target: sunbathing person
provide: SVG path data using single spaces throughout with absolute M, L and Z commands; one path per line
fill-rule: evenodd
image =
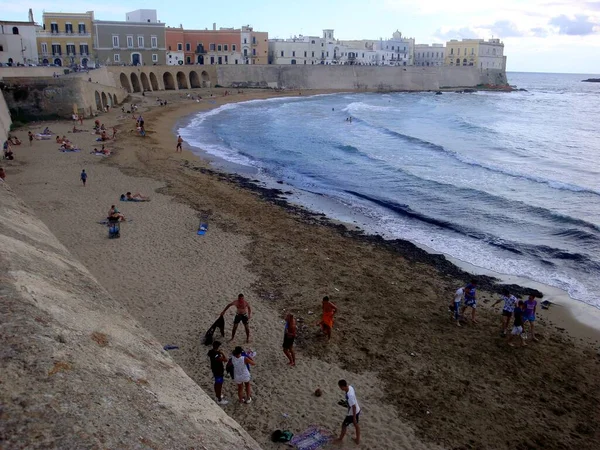
M 52 134 L 51 130 L 47 127 L 43 130 L 42 134 L 46 135 L 50 135 Z
M 125 221 L 126 220 L 123 214 L 117 209 L 115 205 L 113 205 L 112 204 L 107 217 L 110 221 L 111 217 L 113 219 L 117 218 L 121 221 Z
M 121 201 L 138 201 L 136 202 L 143 201 L 150 201 L 150 198 L 146 196 L 141 195 L 140 193 L 133 194 L 130 192 L 125 193 L 127 194 L 121 195 Z
M 9 134 L 8 139 L 12 145 L 20 145 L 21 143 L 21 141 L 15 136 L 10 135 Z
M 57 135 L 56 138 L 56 143 L 62 144 L 62 140 L 61 140 L 60 136 Z

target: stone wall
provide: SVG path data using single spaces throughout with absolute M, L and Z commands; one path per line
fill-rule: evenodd
M 7 183 L 0 182 L 0 335 L 2 339 L 0 351 L 0 439 L 4 449 L 29 448 L 73 449 L 78 448 L 139 448 L 241 450 L 259 450 L 259 445 L 198 386 L 183 371 L 161 347 L 160 343 L 131 317 L 120 303 L 111 298 L 81 263 L 74 258 L 52 233 L 10 189 Z
M 3 93 L 0 92 L 0 144 L 3 144 L 7 138 L 8 134 L 10 130 L 11 122 L 12 124 L 11 118 Z

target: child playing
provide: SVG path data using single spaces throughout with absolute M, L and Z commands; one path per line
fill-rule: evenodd
M 527 346 L 524 340 L 522 335 L 523 331 L 523 317 L 525 308 L 525 304 L 522 300 L 518 300 L 518 304 L 513 313 L 514 317 L 514 323 L 513 328 L 511 334 L 508 339 L 508 345 L 512 347 L 516 346 L 511 342 L 517 335 L 520 340 L 521 346 Z
M 537 302 L 534 295 L 530 295 L 528 299 L 525 303 L 524 322 L 529 322 L 529 331 L 533 340 L 537 342 L 539 340 L 535 337 L 534 330 L 534 324 L 537 305 Z

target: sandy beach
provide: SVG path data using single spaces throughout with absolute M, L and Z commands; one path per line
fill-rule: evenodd
M 171 353 L 183 369 L 212 397 L 212 378 L 202 337 L 227 303 L 243 292 L 253 308 L 251 344 L 246 345 L 242 327 L 232 343 L 228 343 L 234 312 L 227 312 L 224 348 L 228 352 L 237 344 L 257 351 L 256 366 L 252 368 L 253 404 L 237 404 L 233 381 L 226 379 L 223 392 L 231 402 L 223 408 L 265 448 L 280 448 L 268 440 L 274 429 L 287 429 L 297 434 L 315 424 L 338 434 L 346 410 L 336 403 L 344 397 L 336 382 L 342 377 L 354 386 L 363 411 L 361 415 L 362 449 L 530 449 L 597 448 L 600 441 L 600 332 L 584 327 L 559 308 L 540 312 L 537 324 L 540 340 L 524 348 L 511 349 L 499 335 L 500 307 L 490 308 L 499 295 L 482 289 L 478 324 L 458 328 L 448 319 L 447 306 L 460 283 L 460 271 L 447 273 L 409 245 L 391 247 L 287 204 L 272 191 L 249 186 L 238 177 L 218 172 L 188 150 L 175 154 L 174 123 L 191 114 L 227 103 L 291 94 L 257 90 L 223 97 L 217 88 L 213 97 L 203 89 L 200 103 L 183 98 L 181 93 L 158 93 L 170 106 L 157 106 L 155 93 L 132 98 L 145 118 L 146 138 L 132 131 L 136 122 L 118 108 L 97 118 L 104 124 L 119 128 L 116 142 L 108 141 L 111 157 L 92 156 L 96 136 L 88 132 L 71 134 L 72 122 L 36 123 L 15 132 L 23 141 L 28 130 L 38 133 L 46 126 L 76 143 L 82 151 L 62 154 L 54 141 L 40 141 L 15 147 L 16 160 L 5 164 L 8 183 L 98 280 L 160 342 L 180 347 Z M 288 367 L 281 347 L 285 313 L 292 312 L 299 318 L 296 368 Z M 326 343 L 317 326 L 322 296 L 329 295 L 338 308 L 332 341 Z M 129 220 L 121 225 L 121 239 L 108 240 L 106 227 L 99 224 L 114 203 Z M 119 202 L 119 196 L 128 191 L 151 196 L 151 202 Z M 209 232 L 203 236 L 196 236 L 200 213 L 209 215 Z M 89 174 L 86 188 L 78 177 L 83 168 Z M 340 448 L 357 448 L 348 437 Z M 82 128 L 91 130 L 94 119 L 86 119 Z M 324 395 L 318 398 L 312 394 L 319 387 Z

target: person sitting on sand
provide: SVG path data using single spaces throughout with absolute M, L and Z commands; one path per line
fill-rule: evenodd
M 495 302 L 492 306 L 493 307 L 502 301 L 504 301 L 504 304 L 502 312 L 501 333 L 502 336 L 506 336 L 507 332 L 508 332 L 510 319 L 512 317 L 515 307 L 517 303 L 517 298 L 510 294 L 509 289 L 503 289 L 501 298 Z
M 251 377 L 247 365 L 255 365 L 254 361 L 251 357 L 242 355 L 243 349 L 238 346 L 233 350 L 233 355 L 231 359 L 233 366 L 234 380 L 238 388 L 238 396 L 239 402 L 249 404 L 252 402 L 250 381 Z M 244 386 L 245 388 L 245 398 L 244 395 Z
M 20 145 L 21 143 L 21 142 L 16 136 L 10 135 L 8 137 L 9 142 L 13 145 Z
M 107 134 L 106 131 L 102 131 L 100 139 L 102 140 L 100 141 L 106 141 L 110 139 Z
M 108 219 L 114 218 L 118 218 L 120 221 L 124 221 L 126 220 L 123 214 L 117 209 L 115 205 L 111 205 L 111 207 L 108 214 Z
M 235 306 L 236 310 L 236 314 L 234 318 L 234 324 L 232 330 L 231 342 L 234 339 L 239 323 L 242 322 L 244 326 L 246 333 L 246 342 L 248 343 L 250 339 L 250 331 L 248 323 L 251 318 L 251 308 L 249 303 L 245 299 L 243 294 L 239 294 L 237 299 L 227 305 L 220 315 L 221 318 L 231 306 Z
M 149 197 L 145 196 L 143 196 L 139 193 L 133 194 L 130 192 L 125 193 L 127 194 L 122 194 L 120 198 L 121 201 L 132 201 L 137 202 L 150 201 Z
M 329 296 L 324 296 L 322 302 L 322 318 L 320 324 L 322 331 L 326 335 L 328 340 L 330 340 L 334 321 L 334 315 L 337 311 L 337 307 L 333 303 L 329 301 Z
M 9 147 L 6 148 L 3 153 L 3 158 L 7 160 L 14 160 L 14 155 L 12 150 L 9 145 Z
M 50 135 L 52 134 L 51 130 L 47 127 L 46 126 L 42 133 L 44 135 Z
M 466 308 L 468 307 L 472 308 L 471 319 L 474 324 L 478 323 L 476 319 L 475 319 L 477 303 L 476 296 L 476 281 L 472 280 L 465 288 L 465 303 L 460 314 L 464 315 Z
M 105 125 L 103 123 L 100 128 L 101 131 L 106 131 Z
M 82 132 L 85 130 L 79 129 L 75 126 L 77 125 L 74 125 L 72 131 L 74 133 Z
M 293 346 L 296 335 L 297 329 L 296 325 L 296 321 L 293 314 L 287 314 L 285 321 L 284 335 L 283 346 L 283 352 L 287 357 L 289 361 L 289 366 L 295 366 L 295 354 Z
M 537 342 L 538 340 L 534 332 L 534 327 L 535 317 L 537 306 L 537 302 L 534 295 L 529 295 L 528 299 L 525 303 L 524 322 L 529 322 L 529 328 L 532 339 Z
M 343 379 L 338 381 L 339 388 L 346 393 L 346 402 L 348 406 L 347 414 L 342 424 L 341 435 L 334 441 L 338 444 L 342 442 L 346 434 L 347 428 L 349 425 L 353 425 L 357 436 L 353 439 L 358 446 L 360 443 L 360 432 L 359 421 L 361 409 L 357 401 L 354 388 Z
M 6 175 L 6 173 L 3 167 L 0 167 L 0 181 L 5 181 Z
M 522 335 L 523 331 L 523 318 L 525 307 L 523 300 L 519 300 L 517 306 L 514 310 L 514 323 L 513 328 L 511 334 L 508 339 L 508 345 L 512 347 L 516 346 L 511 342 L 517 335 L 519 338 L 521 346 L 527 346 L 524 340 Z
M 61 144 L 62 144 L 62 140 L 61 140 L 60 136 L 57 135 L 56 138 L 56 143 Z

